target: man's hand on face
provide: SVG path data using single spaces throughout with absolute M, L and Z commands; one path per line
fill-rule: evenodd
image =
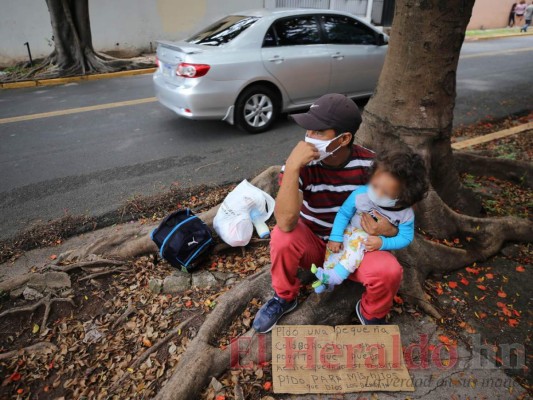
M 334 253 L 337 253 L 343 249 L 343 244 L 339 242 L 329 241 L 328 242 L 327 246 L 330 251 Z
M 313 145 L 304 141 L 300 141 L 294 148 L 288 158 L 286 162 L 286 169 L 293 169 L 298 171 L 310 162 L 319 158 L 319 153 L 316 147 Z
M 373 236 L 378 236 L 380 235 L 388 237 L 393 237 L 398 233 L 397 228 L 393 225 L 385 218 L 380 214 L 378 212 L 374 211 L 377 221 L 368 213 L 363 213 L 361 217 L 361 226 L 366 233 Z

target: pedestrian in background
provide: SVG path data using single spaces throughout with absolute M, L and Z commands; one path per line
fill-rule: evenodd
M 520 0 L 519 4 L 516 5 L 515 10 L 515 21 L 516 25 L 522 25 L 524 20 L 524 14 L 527 7 L 526 0 Z
M 533 13 L 533 0 L 532 2 L 526 9 L 524 13 L 525 20 L 525 24 L 522 27 L 520 31 L 523 32 L 527 32 L 527 30 L 532 21 Z
M 509 13 L 508 27 L 513 27 L 515 24 L 515 9 L 517 5 L 517 3 L 513 3 L 511 7 L 510 14 Z

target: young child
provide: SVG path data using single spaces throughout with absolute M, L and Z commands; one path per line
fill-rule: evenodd
M 357 189 L 347 198 L 335 217 L 325 256 L 324 267 L 317 268 L 313 263 L 311 270 L 319 279 L 312 284 L 316 292 L 320 293 L 327 289 L 332 291 L 334 286 L 339 284 L 358 268 L 366 252 L 380 250 L 397 250 L 408 246 L 414 238 L 414 213 L 411 207 L 423 198 L 428 188 L 425 165 L 422 159 L 418 154 L 402 151 L 390 151 L 377 154 L 370 170 L 370 179 L 368 184 Z M 398 228 L 398 233 L 395 237 L 370 236 L 361 228 L 361 215 L 366 212 L 376 219 L 376 211 Z

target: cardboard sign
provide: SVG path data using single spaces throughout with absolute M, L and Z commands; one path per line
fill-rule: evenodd
M 285 326 L 275 326 L 272 332 L 272 363 L 274 392 L 298 394 L 313 393 L 344 393 L 368 391 L 415 391 L 414 387 L 404 362 L 399 329 L 397 325 L 366 326 L 360 325 L 346 325 L 333 327 L 320 325 L 287 325 Z

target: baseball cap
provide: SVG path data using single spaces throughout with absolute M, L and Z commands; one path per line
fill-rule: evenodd
M 298 125 L 307 130 L 319 130 L 334 129 L 342 133 L 347 132 L 355 133 L 358 129 L 362 121 L 360 112 L 356 104 L 351 99 L 341 94 L 333 93 L 322 96 L 311 105 L 309 111 L 305 113 L 294 114 L 290 116 Z

